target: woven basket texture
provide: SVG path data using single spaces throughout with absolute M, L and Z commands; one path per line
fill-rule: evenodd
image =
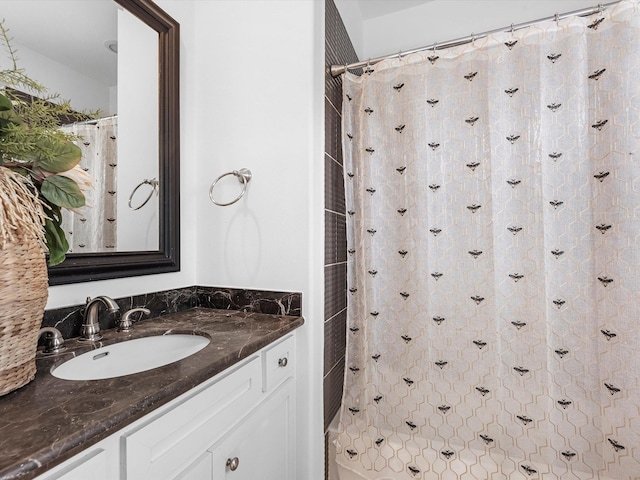
M 35 377 L 36 369 L 35 359 L 39 329 L 41 324 L 48 295 L 48 279 L 45 255 L 35 239 L 23 238 L 18 242 L 8 242 L 0 252 L 0 395 L 6 394 L 29 383 Z

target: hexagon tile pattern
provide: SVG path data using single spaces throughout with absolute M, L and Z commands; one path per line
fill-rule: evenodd
M 496 34 L 467 45 L 390 60 L 345 79 L 343 109 L 348 231 L 348 337 L 345 388 L 337 446 L 339 463 L 347 469 L 370 472 L 373 478 L 444 480 L 517 479 L 640 479 L 640 185 L 640 9 L 637 0 L 626 0 L 594 16 L 541 23 L 525 29 Z

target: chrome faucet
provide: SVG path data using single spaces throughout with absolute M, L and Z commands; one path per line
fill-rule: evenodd
M 87 297 L 86 304 L 84 309 L 83 324 L 81 328 L 79 341 L 99 341 L 102 337 L 98 320 L 98 315 L 99 305 L 102 303 L 106 308 L 108 313 L 113 313 L 119 311 L 119 307 L 115 301 L 109 297 L 105 296 L 99 296 L 94 298 Z
M 44 327 L 39 330 L 38 335 L 39 340 L 41 336 L 45 335 L 44 344 L 44 348 L 42 353 L 47 355 L 56 354 L 66 350 L 66 346 L 64 344 L 64 339 L 58 329 L 54 327 Z

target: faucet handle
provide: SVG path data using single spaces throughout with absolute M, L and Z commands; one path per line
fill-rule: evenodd
M 86 303 L 82 306 L 81 311 L 82 312 L 84 317 L 86 317 L 88 313 L 88 311 L 92 303 L 95 299 L 90 296 L 87 296 L 85 302 Z
M 66 350 L 66 346 L 64 344 L 64 339 L 61 334 L 59 330 L 54 327 L 44 327 L 39 330 L 38 334 L 38 338 L 45 334 L 43 354 L 56 354 Z
M 119 321 L 119 325 L 117 331 L 120 332 L 127 332 L 131 331 L 132 327 L 132 323 L 131 316 L 133 313 L 140 312 L 147 315 L 151 313 L 149 309 L 142 307 L 137 307 L 129 310 L 124 313 Z

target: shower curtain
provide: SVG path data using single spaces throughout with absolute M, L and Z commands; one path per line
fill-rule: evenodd
M 117 117 L 113 116 L 90 122 L 84 122 L 63 126 L 62 130 L 66 133 L 76 135 L 80 138 L 75 142 L 82 150 L 82 159 L 79 165 L 95 179 L 95 187 L 86 194 L 86 206 L 75 212 L 64 210 L 62 228 L 66 231 L 69 244 L 69 253 L 86 253 L 113 252 L 117 250 L 117 224 L 116 220 L 117 200 Z
M 349 470 L 378 472 L 377 478 L 464 479 L 639 479 L 640 475 L 640 17 L 638 1 L 624 1 L 597 15 L 540 23 L 528 28 L 494 35 L 452 49 L 429 51 L 366 68 L 361 76 L 344 76 L 343 137 L 348 235 L 348 330 L 345 386 L 337 446 L 339 463 Z

